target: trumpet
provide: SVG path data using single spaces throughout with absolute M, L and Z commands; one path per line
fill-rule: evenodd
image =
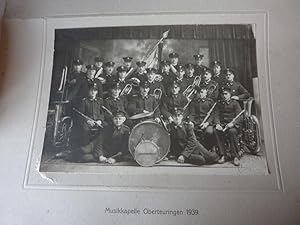
M 194 80 L 192 85 L 195 86 L 199 86 L 201 82 L 201 76 L 195 76 Z
M 130 94 L 130 93 L 132 90 L 132 84 L 126 84 L 125 86 L 121 91 L 119 95 L 120 96 L 126 95 Z

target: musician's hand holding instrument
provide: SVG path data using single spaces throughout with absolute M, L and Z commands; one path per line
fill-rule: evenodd
M 219 124 L 217 124 L 216 127 L 217 130 L 222 131 L 223 131 L 223 127 Z
M 201 124 L 200 128 L 204 130 L 205 129 L 209 126 L 209 122 L 204 122 L 206 123 Z

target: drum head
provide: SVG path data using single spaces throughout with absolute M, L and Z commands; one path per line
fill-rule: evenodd
M 160 124 L 150 121 L 145 121 L 136 125 L 132 130 L 129 139 L 129 150 L 133 157 L 135 157 L 141 152 L 143 147 L 148 148 L 149 154 L 148 158 L 152 155 L 156 163 L 163 159 L 168 153 L 170 146 L 170 138 L 168 133 Z M 157 147 L 157 156 L 155 156 L 154 151 L 156 145 Z M 139 152 L 136 154 L 135 152 L 138 148 Z M 150 162 L 150 158 L 146 159 Z M 139 161 L 138 163 L 143 166 Z
M 134 158 L 139 165 L 144 166 L 153 166 L 157 161 L 159 157 L 158 152 L 159 152 L 159 148 L 156 144 L 151 141 L 147 140 L 141 140 L 143 141 L 139 142 L 135 149 L 135 153 Z

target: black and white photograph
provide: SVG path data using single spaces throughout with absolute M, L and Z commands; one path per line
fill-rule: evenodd
M 39 170 L 43 172 L 66 172 L 99 171 L 104 167 L 134 167 L 137 171 L 141 167 L 174 168 L 198 167 L 204 170 L 208 168 L 216 172 L 230 170 L 236 174 L 247 175 L 268 174 L 260 101 L 260 91 L 257 85 L 260 79 L 257 68 L 256 43 L 256 24 L 177 24 L 171 25 L 121 26 L 63 29 L 55 29 L 55 37 L 51 86 L 41 161 Z

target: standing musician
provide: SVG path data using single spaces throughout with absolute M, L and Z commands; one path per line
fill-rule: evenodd
M 188 64 L 185 64 L 185 79 L 187 83 L 187 85 L 192 85 L 194 82 L 195 77 L 194 74 L 194 65 L 190 63 L 186 63 Z
M 100 77 L 104 80 L 103 85 L 103 94 L 106 98 L 106 96 L 109 91 L 109 87 L 113 81 L 114 82 L 116 79 L 116 75 L 112 72 L 114 72 L 114 69 L 115 63 L 111 61 L 104 63 L 104 71 L 102 75 Z
M 239 153 L 239 145 L 237 136 L 241 126 L 243 120 L 242 115 L 237 117 L 241 112 L 241 108 L 239 104 L 236 100 L 232 99 L 230 87 L 224 87 L 222 90 L 222 101 L 217 104 L 215 116 L 214 121 L 216 125 L 214 130 L 219 148 L 221 157 L 218 163 L 224 163 L 227 158 L 226 150 L 225 145 L 225 141 L 229 141 L 230 153 L 233 158 L 233 164 L 238 167 L 240 164 L 238 153 Z
M 224 81 L 224 77 L 222 73 L 222 69 L 221 64 L 219 61 L 213 61 L 212 64 L 212 72 L 213 74 L 212 79 L 219 84 L 220 87 Z
M 103 97 L 103 90 L 101 81 L 95 78 L 96 73 L 97 69 L 96 66 L 92 65 L 88 65 L 86 66 L 87 72 L 86 76 L 83 82 L 84 84 L 81 89 L 82 92 L 84 92 L 83 95 L 85 97 L 87 97 L 89 93 L 89 86 L 94 84 L 95 86 L 96 84 L 97 92 L 97 96 L 101 98 Z
M 219 86 L 217 82 L 213 80 L 212 79 L 212 74 L 210 69 L 208 68 L 204 68 L 204 73 L 202 77 L 203 77 L 201 84 L 202 87 L 206 87 L 205 88 L 207 91 L 207 97 L 213 99 L 215 102 L 218 99 L 219 95 Z
M 162 82 L 163 77 L 160 75 L 156 74 L 156 69 L 154 68 L 148 68 L 146 69 L 147 73 L 145 81 L 147 81 L 149 86 L 150 90 L 149 94 L 154 96 L 158 101 L 160 98 L 162 96 L 165 95 L 165 91 Z M 157 93 L 154 93 L 158 90 L 160 90 L 161 94 L 161 96 L 157 96 Z
M 146 62 L 144 61 L 139 61 L 137 62 L 136 63 L 137 67 L 135 72 L 133 73 L 132 77 L 139 79 L 140 82 L 143 82 L 146 78 L 146 73 L 147 75 L 146 68 Z
M 190 120 L 194 123 L 195 127 L 195 131 L 196 135 L 200 137 L 200 139 L 204 141 L 203 144 L 204 144 L 206 148 L 211 149 L 213 146 L 214 139 L 213 126 L 213 111 L 210 112 L 211 108 L 216 106 L 213 100 L 207 97 L 207 91 L 206 87 L 202 86 L 203 87 L 195 87 L 195 88 L 197 92 L 194 99 L 190 104 L 189 106 L 189 110 Z M 209 111 L 210 115 L 208 116 Z M 206 119 L 206 121 L 203 120 Z
M 159 104 L 155 97 L 149 94 L 150 90 L 150 86 L 148 82 L 146 81 L 147 82 L 143 82 L 140 86 L 140 94 L 129 99 L 128 107 L 128 111 L 131 116 L 134 115 L 143 113 L 147 113 L 154 112 L 152 116 L 144 119 L 153 119 L 157 122 L 160 122 L 160 113 Z
M 96 68 L 96 73 L 97 77 L 101 76 L 101 75 L 104 71 L 103 65 L 103 61 L 104 61 L 102 57 L 95 57 L 94 60 L 95 64 L 94 64 Z
M 244 100 L 249 98 L 250 97 L 250 93 L 247 90 L 243 85 L 236 81 L 234 81 L 235 75 L 234 71 L 229 68 L 226 68 L 224 72 L 225 76 L 225 81 L 222 86 L 222 88 L 229 87 L 231 92 L 231 98 L 235 100 Z
M 162 83 L 164 87 L 165 90 L 169 90 L 169 86 L 171 81 L 175 79 L 175 78 L 174 74 L 170 72 L 170 62 L 166 60 L 162 60 L 164 61 L 161 61 L 160 66 L 161 64 L 161 71 L 160 75 L 161 74 L 163 78 Z M 165 93 L 168 94 L 170 93 Z
M 76 84 L 76 82 L 80 79 L 84 78 L 85 74 L 85 73 L 82 72 L 82 68 L 83 64 L 82 60 L 78 59 L 74 59 L 76 60 L 73 60 L 73 70 L 69 75 L 68 73 L 67 82 L 69 86 L 71 86 L 75 84 Z
M 125 66 L 127 74 L 130 70 L 132 74 L 133 71 L 132 62 L 132 60 L 133 58 L 128 56 L 124 57 L 123 56 L 123 61 L 124 61 L 123 65 Z
M 165 119 L 167 119 L 169 123 L 172 123 L 173 122 L 172 111 L 174 108 L 182 108 L 187 105 L 188 101 L 186 97 L 183 96 L 180 92 L 180 85 L 175 81 L 173 81 L 170 85 L 170 92 L 171 94 L 162 98 L 161 108 L 161 112 Z M 187 112 L 188 111 L 184 111 L 184 118 L 186 118 Z
M 177 70 L 176 68 L 178 64 L 179 58 L 179 54 L 174 52 L 173 52 L 169 54 L 170 62 L 170 71 L 173 76 L 176 76 Z
M 175 108 L 172 116 L 174 123 L 170 125 L 171 149 L 170 155 L 174 155 L 179 163 L 189 163 L 198 165 L 202 165 L 217 162 L 219 158 L 217 154 L 213 152 L 209 152 L 204 146 L 200 144 L 196 137 L 194 132 L 193 125 L 189 123 L 185 123 L 183 120 L 183 113 L 184 113 L 182 108 Z
M 188 82 L 185 78 L 185 70 L 183 66 L 181 65 L 177 65 L 176 68 L 177 72 L 175 76 L 174 81 L 176 81 L 180 86 L 180 92 L 182 93 L 188 86 Z
M 204 74 L 204 70 L 205 66 L 203 65 L 203 61 L 204 55 L 202 54 L 196 54 L 192 57 L 194 57 L 195 63 L 194 65 L 195 73 L 196 76 L 202 76 Z
M 116 79 L 117 80 L 113 81 L 119 83 L 121 90 L 126 86 L 127 83 L 128 85 L 128 81 L 126 80 L 128 80 L 126 76 L 127 74 L 127 69 L 126 67 L 122 65 L 121 67 L 120 65 L 117 69 L 117 74 Z

